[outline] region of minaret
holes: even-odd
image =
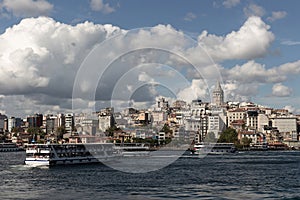
[[[217,106],[222,106],[224,103],[224,93],[222,89],[219,81],[218,81],[213,92],[213,102],[211,102]]]

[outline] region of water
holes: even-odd
[[[100,164],[68,166],[58,166],[51,168],[32,168],[22,165],[25,158],[24,152],[0,153],[0,199],[115,199],[210,199],[300,199],[300,151],[296,152],[245,152],[227,155],[211,155],[201,159],[196,157],[188,156],[179,159],[175,162],[167,167],[160,170],[147,173],[139,174],[127,173],[115,170]]]

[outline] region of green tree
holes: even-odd
[[[114,131],[120,130],[120,128],[119,128],[114,125],[115,126],[109,127],[110,128],[106,129],[106,131],[105,131],[107,136],[113,137],[114,133]]]
[[[172,131],[169,126],[168,124],[164,124],[163,128],[159,131],[167,133],[172,133]]]
[[[61,127],[57,127],[56,134],[57,132],[57,138],[59,139],[63,139],[63,135],[64,135],[66,131],[65,132],[65,127],[63,126],[59,126]]]
[[[238,134],[235,129],[229,128],[227,128],[220,136],[218,142],[223,143],[238,143]]]
[[[131,143],[131,140],[129,139],[127,139],[123,142],[126,143]]]
[[[15,133],[20,132],[22,132],[24,130],[20,127],[16,127],[12,128],[11,132]]]
[[[168,144],[172,142],[172,138],[166,138],[165,140],[165,144]]]
[[[122,140],[118,139],[114,142],[119,143],[121,143],[121,141]]]
[[[44,140],[45,134],[45,133],[41,128],[37,127],[29,127],[27,130],[27,132],[31,134],[32,137],[36,137],[38,134],[42,140],[43,138]],[[35,139],[37,138],[33,138]]]
[[[252,139],[251,138],[243,137],[241,140],[241,144],[244,146],[249,147],[251,142],[252,142]]]
[[[6,140],[7,138],[8,137],[4,134],[1,134],[0,136],[0,140],[1,142]]]
[[[207,142],[212,142],[212,143],[217,141],[217,138],[216,138],[214,133],[212,132],[208,132],[206,136],[204,141]]]
[[[38,127],[29,127],[27,130],[28,133],[38,135],[42,135],[44,133],[42,129]]]

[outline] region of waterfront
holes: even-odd
[[[120,172],[100,164],[65,166],[56,166],[52,168],[30,168],[22,164],[25,156],[23,152],[0,153],[1,184],[0,189],[0,199],[72,199],[76,198],[83,199],[247,199],[259,199],[263,198],[276,199],[295,199],[300,198],[300,151],[291,152],[287,151],[282,152],[274,151],[270,152],[243,152],[234,154],[222,155],[211,155],[201,159],[194,156],[189,156],[183,157],[167,167],[160,170],[141,174],[136,174]]]

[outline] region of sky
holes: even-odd
[[[87,112],[108,106],[123,108],[130,106],[146,107],[152,104],[160,96],[165,96],[171,100],[180,99],[188,102],[194,99],[211,100],[211,92],[218,80],[225,91],[225,101],[250,101],[267,107],[284,108],[294,113],[300,113],[300,91],[298,87],[300,83],[300,40],[299,36],[300,2],[295,0],[276,1],[270,0],[201,0],[190,0],[186,1],[176,0],[153,0],[149,1],[133,0],[127,1],[119,0],[0,0],[0,112],[9,116],[18,116],[22,117],[35,113]]]

